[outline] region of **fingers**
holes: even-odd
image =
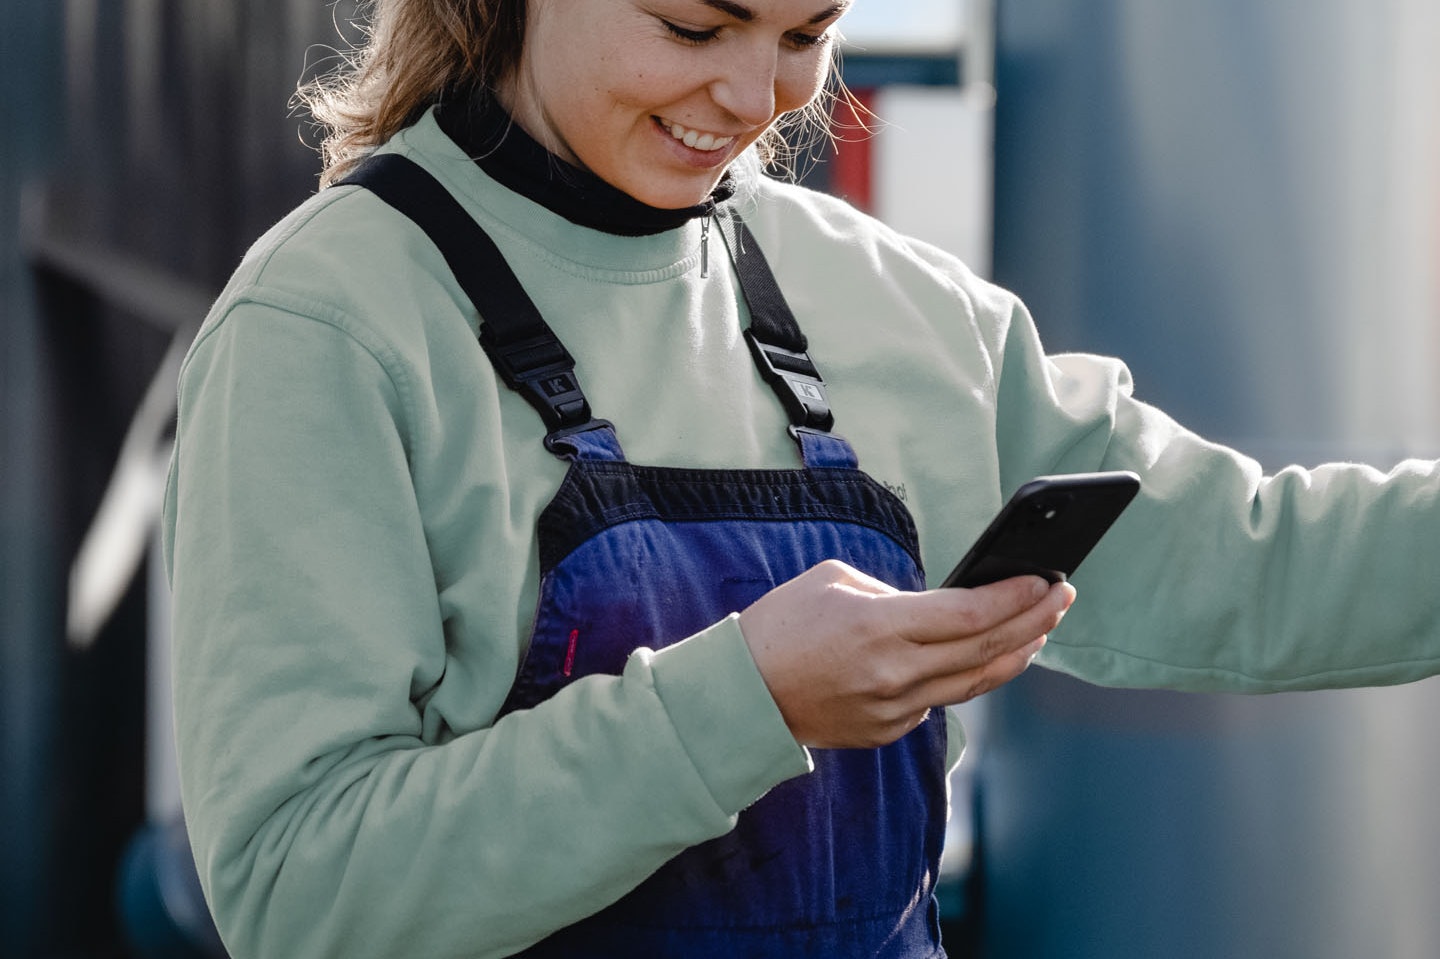
[[[764,595],[740,614],[739,626],[761,675],[797,741],[816,746],[862,746],[886,743],[920,722],[928,708],[962,702],[1007,682],[1023,670],[1073,601],[1076,591],[1067,584],[1051,586],[1038,577],[1018,578],[974,589],[945,589],[922,593],[902,592],[836,561],[819,565]]]
[[[1054,629],[1075,599],[1075,589],[1068,583],[1050,585],[1038,578],[1026,577],[972,590],[941,590],[911,596],[930,600],[925,611],[925,627],[906,634],[904,638],[922,648],[936,669],[965,669],[1014,651]]]
[[[1053,586],[1038,576],[1022,576],[971,589],[949,588],[907,594],[893,601],[897,607],[905,607],[904,617],[897,620],[897,628],[902,638],[915,643],[947,642],[959,635],[980,635],[1035,607],[1051,596]]]
[[[1037,578],[1027,577],[972,590],[939,590],[941,594],[969,592],[970,596],[951,597],[954,602],[971,605],[971,624],[981,628],[968,634],[957,630],[942,638],[931,638],[913,645],[918,680],[908,694],[916,701],[932,706],[957,704],[979,696],[1013,679],[1027,667],[1076,598],[1075,588],[1067,583],[1051,585]]]
[[[978,667],[958,673],[947,672],[933,675],[914,690],[916,700],[938,707],[963,703],[996,689],[1020,675],[1030,664],[1046,643],[1047,638],[1043,635],[1020,648],[990,660]]]

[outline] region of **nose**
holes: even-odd
[[[724,71],[711,83],[711,95],[717,104],[741,121],[752,126],[767,125],[775,114],[777,98],[777,51],[772,47],[757,45],[730,59]]]

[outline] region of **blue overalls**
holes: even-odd
[[[730,247],[753,323],[746,334],[760,368],[790,413],[804,468],[788,470],[697,470],[630,465],[613,425],[592,417],[567,354],[487,236],[437,182],[408,160],[390,155],[370,159],[345,181],[362,184],[411,217],[431,236],[482,316],[481,344],[505,382],[527,398],[547,423],[546,448],[570,464],[561,487],[539,517],[540,594],[529,650],[501,713],[526,709],[591,674],[619,674],[637,647],[659,648],[693,635],[823,560],[836,558],[902,590],[923,589],[914,522],[899,500],[859,469],[851,445],[829,432],[832,416],[803,338],[753,237],[736,216]],[[815,772],[781,783],[742,813],[733,832],[683,851],[613,905],[522,952],[524,957],[681,957],[688,959],[763,957],[942,957],[934,892],[946,816],[945,722],[938,708],[915,731],[883,749],[812,750]]]

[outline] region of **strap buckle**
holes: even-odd
[[[746,329],[745,336],[763,377],[775,390],[795,426],[830,431],[834,421],[823,379],[807,353],[794,351],[760,341],[752,329]]]
[[[493,336],[487,336],[488,328],[483,328],[479,339],[482,346],[508,387],[518,392],[539,412],[547,427],[552,432],[585,424],[592,419],[590,407],[574,374],[575,361],[561,342],[552,333],[504,344],[497,343]]]

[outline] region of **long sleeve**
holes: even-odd
[[[1131,468],[1142,476],[1143,492],[1075,577],[1081,599],[1048,645],[1041,661],[1101,684],[1247,692],[1401,683],[1432,675],[1440,668],[1440,601],[1430,583],[1440,564],[1440,474],[1434,462],[1408,461],[1387,472],[1356,464],[1332,464],[1312,469],[1290,468],[1266,477],[1257,462],[1203,440],[1134,397],[1129,372],[1116,360],[1080,355],[1044,357],[1024,309],[1017,305],[997,349],[997,441],[1006,489],[1037,473]]]
[[[441,686],[458,671],[483,667],[482,657],[455,653],[446,590],[484,587],[440,583],[431,552],[441,538],[419,506],[411,461],[422,459],[416,384],[385,346],[332,309],[303,316],[266,302],[243,301],[201,335],[182,377],[180,432],[167,509],[175,609],[176,708],[184,802],[204,886],[226,943],[235,956],[503,956],[609,903],[680,849],[729,830],[738,811],[777,781],[806,771],[806,755],[788,736],[732,620],[659,653],[637,652],[621,677],[591,677],[537,708],[461,734],[427,718]],[[513,674],[517,636],[501,635],[486,644],[502,690]]]

